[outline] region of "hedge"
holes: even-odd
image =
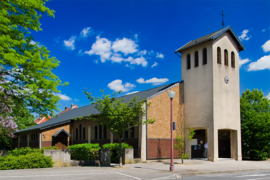
[[[107,143],[109,144],[105,144],[101,147],[104,149],[110,149],[111,162],[114,163],[119,163],[119,156],[120,158],[119,151],[119,143]],[[123,149],[126,148],[134,148],[126,143],[122,143],[121,148],[122,146],[122,151],[123,153]]]
[[[28,147],[22,147],[18,149],[19,148],[16,148],[13,150],[7,152],[7,155],[11,155],[15,156],[24,155],[32,153],[44,153],[44,150],[55,149],[56,149],[58,148],[54,146],[50,146],[48,147],[44,147],[41,149],[34,148]]]
[[[35,152],[28,154],[28,153],[25,155],[20,155],[16,156],[12,155],[8,155],[0,158],[0,170],[17,169],[23,169],[36,168],[40,168],[53,167],[53,163],[51,158],[50,156],[46,156],[43,154],[39,152]]]
[[[83,143],[85,144],[79,144],[68,146],[67,150],[68,149],[70,149],[71,153],[71,158],[77,160],[98,160],[99,158],[99,149],[101,149],[102,148],[98,145],[100,144]]]

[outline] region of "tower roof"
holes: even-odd
[[[240,40],[236,35],[230,26],[227,26],[227,27],[214,32],[207,35],[191,41],[186,44],[175,51],[175,53],[179,52],[183,52],[182,51],[192,47],[203,43],[209,41],[213,40],[217,38],[222,34],[228,31],[229,32],[230,32],[232,36],[235,40],[237,42],[239,51],[245,50],[245,48]]]

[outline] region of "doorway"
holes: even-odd
[[[230,158],[231,156],[231,131],[229,130],[218,130],[218,144],[219,154],[219,158]]]
[[[58,136],[54,137],[53,138],[52,146],[58,147],[56,148],[58,149],[66,149],[67,147],[67,135],[63,132],[61,132]]]
[[[206,141],[206,131],[204,130],[195,130],[195,134],[193,138],[193,141],[191,143],[191,158],[204,158],[204,145]]]

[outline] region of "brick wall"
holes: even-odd
[[[184,115],[184,88],[183,90],[184,83],[182,83],[148,100],[148,103],[151,103],[151,105],[147,112],[147,119],[156,118],[156,122],[153,124],[148,124],[147,134],[148,138],[147,142],[148,144],[148,158],[161,158],[170,157],[170,147],[171,129],[170,124],[171,126],[171,101],[167,94],[170,91],[174,91],[176,94],[173,100],[173,121],[176,122],[176,130],[173,131],[173,136],[175,139],[177,135],[181,135],[180,125],[183,121]],[[176,150],[174,154],[177,154]]]
[[[62,125],[53,127],[42,131],[42,142],[51,142],[53,140],[52,137],[55,133],[56,133],[61,129],[63,129],[70,134],[70,123],[69,123]],[[67,141],[69,141],[69,139],[71,138],[67,137]]]

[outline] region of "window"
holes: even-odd
[[[18,137],[14,138],[13,138],[12,142],[15,143],[19,142],[18,141]]]
[[[103,138],[106,139],[107,139],[107,130],[105,125],[103,128]]]
[[[102,139],[102,127],[103,126],[99,125],[99,139]]]
[[[76,128],[76,140],[78,140],[78,128]]]
[[[38,141],[38,134],[37,133],[33,133],[32,135],[31,133],[31,141]]]
[[[97,126],[95,126],[95,139],[97,139],[97,133],[98,135],[97,130]]]
[[[134,138],[134,132],[135,128],[133,126],[130,131],[130,138]]]
[[[83,127],[83,140],[85,140],[85,127]]]
[[[79,126],[79,140],[81,140],[81,123]]]
[[[231,67],[234,68],[235,68],[235,57],[234,52],[231,52]]]
[[[21,142],[27,142],[27,135],[23,135],[22,137],[21,135]]]
[[[219,46],[217,49],[217,63],[220,64],[221,64],[221,50]]]
[[[207,64],[207,49],[205,47],[203,50],[203,65]]]
[[[227,66],[228,66],[228,52],[225,48],[224,53],[224,65]]]
[[[195,67],[198,67],[199,63],[198,55],[198,51],[196,51],[195,54]]]
[[[191,68],[190,55],[189,53],[187,56],[187,69],[190,69]]]
[[[124,138],[128,138],[128,131],[127,129],[124,133]]]

